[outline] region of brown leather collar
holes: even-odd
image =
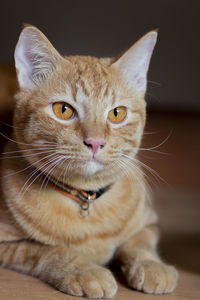
[[[88,217],[90,213],[89,208],[90,208],[90,204],[101,196],[111,188],[112,184],[97,190],[83,190],[77,189],[55,179],[51,178],[47,178],[47,181],[50,186],[64,195],[70,198],[75,200],[79,203],[80,207],[80,215],[83,217]]]

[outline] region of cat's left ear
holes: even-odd
[[[20,88],[27,90],[31,90],[35,88],[41,84],[54,69],[57,64],[62,61],[62,57],[52,45],[42,32],[33,26],[26,26],[23,30],[19,38],[15,51],[15,63],[19,85],[20,85]]]
[[[112,64],[112,68],[113,67],[120,71],[124,73],[131,86],[138,92],[144,93],[146,91],[147,73],[150,61],[157,38],[157,31],[151,31],[144,36],[138,41],[121,56],[117,61]]]

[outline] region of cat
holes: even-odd
[[[71,295],[93,298],[113,298],[117,291],[117,284],[110,270],[105,267],[111,260],[118,263],[129,287],[147,293],[171,293],[177,285],[178,274],[175,268],[163,263],[156,249],[159,237],[157,225],[157,216],[151,204],[149,193],[136,156],[139,149],[146,118],[145,96],[147,81],[147,73],[150,60],[157,37],[157,31],[150,31],[124,53],[116,58],[98,58],[86,56],[76,56],[62,57],[43,34],[36,27],[29,25],[23,29],[15,50],[15,61],[19,90],[16,95],[13,122],[13,132],[4,150],[1,169],[0,260],[1,266],[39,278],[61,291]]]

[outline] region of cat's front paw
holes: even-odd
[[[169,293],[173,291],[176,288],[178,279],[178,273],[174,267],[164,264],[164,263],[147,260],[148,261],[136,262],[132,263],[132,265],[127,268],[125,272],[126,274],[129,286],[137,290],[142,291],[146,293],[156,294]]]
[[[113,298],[117,291],[117,284],[111,272],[105,268],[95,265],[86,268],[76,270],[69,273],[65,275],[59,288],[62,291],[68,294],[76,296],[84,296],[90,298]]]

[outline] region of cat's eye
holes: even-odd
[[[61,119],[65,120],[70,119],[74,117],[75,111],[72,106],[71,107],[68,103],[64,102],[58,102],[53,104],[53,111],[56,116]]]
[[[120,106],[115,108],[110,111],[109,110],[108,117],[109,121],[111,121],[113,123],[119,123],[125,120],[125,119],[127,115],[127,111],[126,107],[122,106]]]

